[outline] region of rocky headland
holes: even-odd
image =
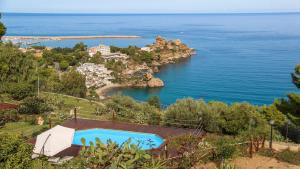
[[[159,36],[154,43],[141,48],[134,46],[130,46],[127,48],[122,48],[111,46],[107,49],[102,45],[99,46],[99,53],[106,53],[105,55],[97,56],[104,61],[100,64],[84,64],[77,68],[78,71],[87,77],[86,79],[87,87],[90,88],[92,87],[97,88],[97,92],[99,96],[105,95],[105,92],[115,87],[148,87],[152,88],[164,86],[164,82],[160,79],[154,76],[154,73],[159,72],[161,66],[173,63],[183,58],[187,58],[193,55],[194,50],[183,43],[179,39],[175,40],[167,40]],[[97,47],[93,47],[93,53],[90,57],[97,57],[93,54],[97,52]],[[101,72],[102,69],[105,72]],[[97,70],[96,72],[92,70]]]

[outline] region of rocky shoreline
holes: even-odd
[[[127,61],[126,64],[126,68],[119,73],[121,77],[125,79],[125,82],[119,83],[114,83],[98,88],[96,92],[102,100],[107,97],[107,93],[115,88],[140,87],[141,88],[147,87],[151,88],[162,87],[165,85],[162,80],[154,76],[154,73],[160,72],[160,67],[168,64],[172,64],[183,59],[191,57],[194,53],[194,49],[190,48],[179,40],[172,40],[168,41],[163,38],[159,36],[156,39],[155,43],[152,44],[137,50],[140,51],[145,51],[150,53],[153,58],[150,63],[137,64],[133,62]]]

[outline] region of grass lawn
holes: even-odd
[[[31,137],[31,136],[34,132],[38,132],[39,131],[45,127],[48,127],[44,125],[42,125],[42,126],[30,124],[29,122],[13,122],[9,123],[6,123],[4,127],[0,128],[0,134],[6,133],[17,134],[22,134],[22,135],[27,137]]]
[[[71,96],[60,94],[44,92],[43,91],[42,95],[52,99],[58,102],[62,103],[62,105],[60,109],[59,108],[54,111],[57,112],[62,112],[68,115],[69,113],[70,115],[70,111],[76,107],[78,108],[77,111],[77,116],[80,118],[94,119],[103,120],[108,119],[107,115],[103,115],[101,116],[95,114],[95,111],[97,107],[100,107],[105,105],[100,102],[95,101],[91,101],[87,99],[79,98]]]
[[[56,106],[54,111],[56,115],[55,115],[51,117],[53,125],[60,124],[64,121],[61,117],[61,115],[68,116],[70,116],[70,111],[76,107],[77,107],[77,117],[80,118],[106,120],[110,118],[110,115],[97,115],[95,114],[96,108],[100,106],[100,107],[105,105],[100,102],[92,101],[91,101],[87,99],[72,97],[74,96],[68,96],[66,95],[53,93],[43,92],[41,95],[50,99],[55,103],[61,106]],[[46,127],[48,127],[48,124],[42,125],[42,126],[31,124],[33,123],[22,121],[18,122],[11,122],[7,123],[1,128],[0,129],[0,134],[7,133],[18,134],[22,134],[22,135],[27,137],[31,137],[33,133],[41,131]],[[48,119],[45,119],[45,122],[48,122]],[[33,118],[28,116],[27,118]]]

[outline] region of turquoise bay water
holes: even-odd
[[[47,36],[70,35],[138,35],[143,37],[139,39],[116,39],[82,40],[91,47],[101,43],[120,46],[136,45],[141,47],[154,41],[156,36],[160,35],[170,39],[178,38],[191,47],[197,49],[197,54],[186,61],[166,66],[156,76],[165,81],[165,87],[158,89],[114,89],[111,94],[120,93],[131,96],[139,100],[145,100],[152,95],[158,95],[164,104],[170,104],[181,98],[192,97],[197,99],[202,98],[208,101],[213,100],[220,100],[228,103],[245,101],[260,105],[273,103],[274,98],[285,97],[287,93],[300,91],[291,83],[290,73],[300,61],[300,13],[291,13],[289,14],[207,14],[133,15],[110,14],[100,15],[91,14],[87,15],[77,14],[68,15],[64,14],[4,14],[2,19],[8,28],[8,35],[43,35]],[[50,46],[72,46],[79,41],[73,40],[57,41],[43,42],[42,44]]]
[[[110,139],[114,142],[115,142],[119,145],[120,145],[125,142],[130,138],[131,139],[131,143],[134,144],[139,145],[141,149],[146,150],[160,147],[161,144],[163,144],[164,140],[160,137],[154,134],[147,133],[133,132],[117,130],[103,129],[91,129],[87,130],[82,130],[76,131],[73,140],[73,144],[78,145],[82,145],[81,140],[82,137],[86,140],[86,144],[89,145],[91,141],[95,145],[96,138],[99,138],[102,143],[106,144],[109,139]]]

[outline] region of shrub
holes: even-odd
[[[234,103],[234,104],[230,106],[228,111],[225,111],[222,117],[224,119],[224,123],[222,124],[223,132],[223,133],[228,134],[236,135],[243,131],[248,130],[249,126],[249,123],[252,118],[258,114],[257,108],[247,103]]]
[[[19,109],[19,113],[24,114],[40,114],[48,112],[53,110],[52,108],[46,100],[45,98],[39,97],[28,97],[30,98],[26,98],[22,104],[21,104]]]
[[[34,94],[34,89],[33,85],[26,83],[9,83],[5,84],[6,86],[7,93],[9,93],[13,99],[20,100],[21,100],[27,97],[35,95]]]
[[[77,161],[75,161],[75,166],[81,168],[142,168],[143,165],[148,162],[151,162],[151,156],[147,152],[142,150],[136,145],[132,144],[130,139],[121,145],[118,145],[110,140],[105,144],[101,142],[99,138],[96,138],[96,142],[94,145],[91,141],[88,148],[86,145],[85,139],[81,140],[84,146]]]
[[[204,130],[209,131],[219,131],[219,124],[221,120],[220,115],[219,117],[219,112],[213,111],[212,111],[211,107],[202,100],[195,100],[188,98],[189,99],[185,99],[177,100],[175,104],[173,104],[167,108],[164,121],[166,125],[171,126],[182,127],[191,128],[195,128],[199,127],[199,125],[203,127]]]
[[[160,109],[161,106],[160,99],[158,96],[152,96],[148,99],[147,103],[148,101],[148,104],[153,106],[159,109]]]
[[[285,150],[276,154],[276,156],[279,160],[287,162],[292,164],[299,165],[300,165],[300,151],[295,152],[288,149]]]
[[[148,107],[150,108],[150,113],[148,110],[148,113],[147,112],[143,112],[146,113],[148,114],[148,118],[147,123],[151,125],[159,125],[162,120],[162,115],[160,111],[155,109],[155,108]]]
[[[15,110],[0,110],[0,127],[4,126],[7,122],[16,122],[20,120],[20,116],[17,115],[17,111]]]
[[[215,169],[236,169],[238,168],[234,165],[235,164],[231,165],[226,162],[222,162],[220,166],[217,168]]]
[[[268,107],[264,107],[263,109],[263,113],[267,121],[274,120],[275,122],[275,124],[279,125],[283,125],[286,121],[286,116],[281,112],[273,105],[272,105]]]
[[[90,58],[90,62],[92,63],[99,64],[103,64],[105,61],[106,60],[102,57],[100,52],[98,52],[94,55],[92,55],[94,56]]]
[[[60,69],[62,70],[66,70],[69,66],[69,65],[68,61],[64,60],[62,60],[59,64]]]
[[[214,154],[213,159],[218,160],[224,160],[229,159],[233,157],[237,151],[237,149],[235,145],[233,145],[234,143],[230,138],[224,137],[221,139],[215,140],[217,141],[213,143],[216,148]]]
[[[193,135],[181,135],[183,136],[178,136],[174,138],[171,138],[168,143],[168,149],[172,150],[172,155],[180,157],[172,161],[172,168],[180,168],[184,169],[186,168],[190,168],[195,165],[196,162],[202,161],[205,156],[206,158],[206,156],[210,150],[210,145],[207,144],[203,142],[201,142],[200,138]]]
[[[273,151],[270,149],[263,149],[258,152],[258,153],[263,156],[270,157],[274,157],[275,154],[274,151]]]
[[[31,168],[31,160],[32,146],[26,143],[26,141],[20,137],[15,135],[5,134],[1,134],[0,139],[0,168],[13,169],[24,169]]]
[[[44,46],[34,46],[36,45],[30,47],[37,50],[43,50],[47,48]]]

